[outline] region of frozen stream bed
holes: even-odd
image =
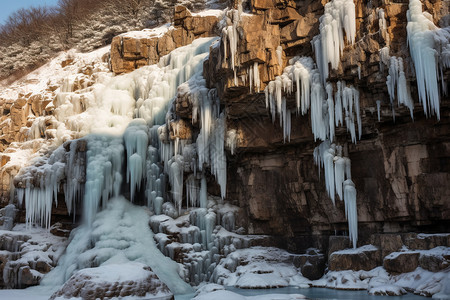
[[[243,299],[275,299],[268,295],[276,295],[276,299],[302,299],[295,296],[300,294],[306,297],[306,299],[361,299],[384,300],[419,300],[432,299],[412,294],[408,294],[401,296],[378,296],[370,295],[365,291],[354,291],[338,290],[323,288],[312,288],[302,289],[294,287],[290,287],[274,289],[242,289],[231,287],[226,287],[226,291],[233,293],[224,293],[224,291],[217,291],[206,294],[202,294],[203,297],[198,299],[210,299],[221,300],[220,295],[213,295],[213,293],[222,293],[226,300]],[[52,295],[50,291],[39,288],[30,288],[22,290],[0,290],[0,299],[17,300],[33,299],[36,300],[46,300]],[[175,300],[188,300],[194,298],[195,294],[187,294],[185,295],[179,295],[175,296]],[[135,299],[144,299],[142,298],[132,298]],[[268,297],[261,297],[265,295]],[[284,298],[283,295],[287,296]],[[290,297],[290,295],[295,297]]]
[[[431,299],[429,298],[420,296],[408,293],[408,294],[401,296],[381,296],[369,295],[367,291],[361,290],[357,291],[339,290],[324,288],[303,288],[291,287],[271,289],[241,289],[233,287],[226,287],[226,291],[233,292],[220,295],[213,295],[215,292],[203,294],[195,299],[225,299],[229,300],[240,299],[244,300],[249,299],[303,299],[297,296],[301,294],[307,299],[354,299],[391,300],[418,300]],[[177,300],[186,300],[191,299],[196,296],[192,293],[187,295],[179,295],[174,298]],[[224,291],[216,291],[216,293],[220,292]]]

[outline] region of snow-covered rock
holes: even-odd
[[[67,244],[66,238],[55,236],[44,229],[40,228],[31,228],[27,230],[23,224],[14,226],[13,231],[0,230],[0,288],[23,288],[39,284],[43,276],[55,267]]]
[[[221,260],[219,264],[214,271],[212,278],[214,282],[228,286],[234,286],[242,288],[271,288],[291,286],[295,286],[308,287],[310,282],[309,280],[302,276],[300,270],[293,265],[293,255],[284,250],[270,247],[253,247],[251,248],[238,250],[230,254],[225,258]]]
[[[173,295],[168,288],[151,270],[151,268],[141,263],[133,262],[125,264],[110,264],[94,268],[89,268],[83,269],[75,273],[58,291],[54,293],[50,299],[71,298],[79,297],[83,299],[101,299],[122,298],[131,296],[136,297],[141,297],[145,299],[150,299],[155,298],[165,300],[170,300],[174,299]]]
[[[354,249],[347,249],[334,252],[329,256],[329,266],[330,270],[334,271],[343,270],[370,270],[380,265],[381,265],[381,254],[380,249],[372,245],[367,245]]]
[[[401,287],[394,285],[378,285],[380,286],[376,286],[369,289],[369,294],[378,295],[396,296],[400,296],[406,294],[406,290]]]

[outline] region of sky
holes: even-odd
[[[10,14],[20,9],[21,8],[27,8],[31,6],[42,6],[46,5],[49,6],[53,6],[57,4],[58,0],[0,0],[0,24],[4,24],[4,23]]]

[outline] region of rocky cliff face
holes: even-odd
[[[319,34],[320,18],[324,13],[324,3],[316,1],[251,1],[243,4],[253,14],[243,14],[238,21],[235,15],[228,13],[227,26],[235,22],[239,41],[235,53],[230,53],[232,40],[229,33],[224,30],[220,47],[211,48],[209,59],[204,63],[204,74],[209,88],[216,88],[220,99],[227,112],[227,129],[237,131],[236,154],[228,156],[228,182],[227,198],[234,200],[246,211],[246,217],[241,220],[241,225],[253,234],[269,234],[283,237],[281,244],[293,250],[300,250],[309,246],[326,247],[329,235],[346,233],[347,228],[343,202],[337,201],[335,208],[327,195],[323,178],[313,160],[313,151],[317,144],[311,131],[310,116],[292,116],[290,142],[284,142],[283,129],[276,122],[272,122],[263,91],[270,81],[281,75],[290,58],[300,55],[314,57],[313,37]],[[352,85],[359,91],[362,123],[361,140],[352,143],[346,128],[336,127],[336,142],[345,145],[352,163],[352,174],[358,193],[357,203],[361,244],[368,242],[370,234],[378,232],[441,231],[447,227],[450,214],[449,190],[446,184],[450,178],[448,166],[450,157],[449,138],[450,131],[449,98],[443,92],[441,96],[440,120],[425,117],[422,105],[418,103],[418,94],[413,63],[407,44],[407,18],[408,2],[356,1],[356,43],[345,47],[338,68],[330,70],[329,81],[335,86],[338,81],[345,80],[347,85]],[[389,56],[403,58],[406,77],[411,86],[414,107],[413,120],[406,106],[391,107],[386,79],[390,72],[380,49],[388,47]],[[424,10],[429,12],[435,23],[441,27],[448,26],[449,3],[441,1],[424,1]],[[189,95],[179,94],[176,103],[176,113],[182,124],[188,124],[192,116]],[[287,96],[287,106],[295,110],[295,91]],[[251,78],[257,72],[260,82],[251,84]],[[444,69],[443,80],[448,81],[449,71]],[[192,131],[191,125],[181,126]],[[176,10],[176,21],[181,18]]]
[[[314,162],[314,150],[319,144],[313,132],[311,111],[303,115],[297,111],[296,85],[280,88],[288,81],[285,71],[298,56],[311,57],[319,67],[315,38],[321,31],[321,17],[325,14],[324,1],[251,0],[243,3],[244,14],[236,1],[224,14],[193,14],[183,7],[176,6],[173,26],[122,35],[113,39],[110,55],[110,67],[115,74],[130,72],[144,65],[157,63],[161,57],[199,37],[220,36],[220,42],[213,43],[203,66],[203,75],[207,89],[215,89],[226,117],[227,181],[226,199],[241,208],[235,225],[241,233],[271,235],[270,243],[295,252],[303,252],[306,248],[315,247],[330,253],[348,246],[348,239],[342,239],[339,248],[327,250],[336,246],[328,236],[347,235],[348,228],[343,200],[332,203],[325,187],[324,172]],[[330,68],[327,83],[333,94],[343,85],[358,93],[361,127],[358,131],[359,138],[354,138],[346,127],[336,125],[334,143],[342,145],[345,154],[351,161],[352,178],[357,190],[357,214],[359,225],[359,244],[376,244],[376,267],[391,252],[400,250],[407,237],[398,235],[393,239],[402,240],[392,251],[384,253],[387,246],[375,238],[377,233],[402,233],[410,231],[441,232],[448,230],[450,215],[450,188],[450,98],[444,93],[450,72],[445,64],[439,65],[443,85],[440,89],[440,119],[435,116],[427,117],[419,100],[414,63],[407,44],[407,19],[408,1],[356,1],[355,6],[355,42],[346,39],[336,67]],[[70,160],[72,144],[66,141],[80,136],[58,136],[57,123],[52,115],[59,101],[50,82],[46,91],[39,99],[31,94],[22,94],[12,99],[3,99],[2,136],[2,166],[2,205],[8,203],[12,181],[21,164],[8,164],[8,151],[28,151],[35,154],[50,138],[59,138],[64,146],[63,156]],[[168,115],[167,131],[157,131],[162,143],[195,143],[202,126],[198,117],[198,96],[190,86],[180,87]],[[386,78],[399,75],[399,60],[403,67],[405,80],[414,101],[412,115],[409,107],[392,102]],[[80,66],[69,92],[90,93],[89,87],[101,76],[102,67],[93,64]],[[449,1],[423,1],[426,17],[442,28],[449,26]],[[277,112],[274,119],[268,105],[268,97],[277,81],[289,119],[281,124]],[[207,171],[208,193],[219,196],[221,191],[211,171]],[[69,101],[84,111],[87,97]],[[86,146],[78,142],[74,152],[84,155]],[[14,187],[25,188],[24,183],[16,179]],[[194,171],[189,167],[184,169],[186,178]],[[82,185],[86,179],[81,173],[78,184]],[[36,116],[43,119],[34,127]],[[447,240],[436,245],[449,246]],[[62,213],[53,207],[53,215]],[[41,187],[36,178],[34,186]],[[286,134],[287,123],[291,133]]]
[[[354,144],[344,128],[336,128],[336,142],[347,145],[352,165],[352,177],[358,191],[357,205],[361,243],[367,242],[370,232],[397,232],[421,230],[444,230],[448,225],[450,210],[448,182],[449,178],[449,98],[442,92],[441,103],[441,119],[426,118],[418,101],[414,70],[407,43],[406,33],[408,1],[393,3],[356,1],[356,43],[345,47],[338,70],[331,70],[329,81],[334,84],[339,80],[343,80],[359,89],[362,121],[362,137]],[[313,161],[314,138],[311,132],[310,116],[292,116],[291,142],[283,142],[283,132],[276,120],[273,124],[262,93],[251,92],[248,81],[241,80],[256,61],[258,65],[262,91],[268,82],[278,76],[290,57],[297,55],[314,56],[311,44],[313,36],[319,32],[319,19],[323,12],[322,2],[312,1],[283,2],[279,1],[252,1],[248,4],[255,15],[244,16],[238,28],[240,39],[237,52],[239,64],[236,85],[232,68],[227,63],[223,47],[212,49],[209,61],[204,64],[209,87],[217,87],[222,102],[228,111],[227,128],[236,130],[238,137],[236,155],[229,156],[228,165],[229,170],[228,197],[237,200],[247,213],[244,223],[249,232],[286,236],[285,244],[295,250],[312,244],[320,247],[324,241],[321,237],[347,231],[343,203],[338,201],[334,208],[325,190],[325,183]],[[380,62],[380,50],[387,45],[390,49],[390,56],[404,57],[406,78],[411,84],[411,90],[415,104],[413,121],[407,108],[395,105],[394,122],[386,81],[389,69]],[[441,1],[424,1],[424,7],[441,27],[447,26],[449,4]],[[378,11],[384,9],[387,28],[385,35],[380,27]],[[283,50],[283,65],[278,64],[275,52],[280,44]],[[293,93],[287,99],[287,106],[294,107],[295,99]],[[381,102],[379,122],[377,115],[377,99]],[[448,69],[442,77],[448,78]]]

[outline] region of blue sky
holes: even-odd
[[[11,13],[21,8],[26,8],[32,6],[45,6],[43,5],[53,6],[57,4],[58,0],[0,0],[0,23],[3,24]]]

